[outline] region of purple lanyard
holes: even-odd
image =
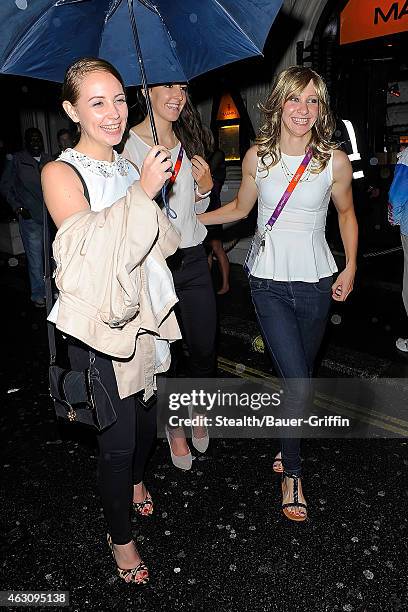
[[[311,148],[308,148],[306,154],[278,203],[275,209],[266,224],[266,229],[271,230],[273,226],[293,192],[301,178],[313,155],[313,152]]]

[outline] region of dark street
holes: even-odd
[[[2,311],[4,321],[2,386],[5,391],[1,420],[2,448],[1,586],[5,590],[70,591],[70,610],[191,610],[315,612],[401,612],[408,609],[406,570],[407,520],[406,516],[408,445],[404,438],[368,440],[306,440],[303,446],[305,491],[309,505],[309,520],[304,524],[289,523],[281,514],[279,477],[272,472],[272,460],[279,444],[273,440],[215,440],[206,454],[195,458],[191,472],[183,473],[172,466],[166,441],[160,440],[149,464],[146,482],[156,506],[152,517],[139,517],[134,523],[134,536],[151,571],[151,583],[142,590],[119,581],[105,539],[105,528],[96,485],[96,446],[92,436],[79,428],[57,425],[47,390],[47,349],[44,311],[30,307],[22,256],[17,267],[9,256],[3,256],[1,269]],[[370,286],[368,273],[348,304],[333,308],[318,373],[323,376],[405,377],[408,360],[394,348],[395,336],[403,332],[404,319],[399,292]],[[256,330],[243,273],[238,266],[232,266],[232,290],[218,299],[220,316],[219,375],[235,369],[244,375],[246,368],[270,374],[267,356],[252,349]]]

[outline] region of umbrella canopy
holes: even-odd
[[[126,85],[141,85],[142,78],[131,25],[127,0],[9,0],[0,2],[0,73],[34,77],[62,83],[67,66],[82,56],[100,57],[113,63],[123,76]],[[260,55],[269,31],[283,0],[153,0],[132,0],[148,84],[169,82],[185,82],[205,72],[242,59]]]

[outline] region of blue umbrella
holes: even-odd
[[[169,82],[185,82],[208,71],[239,60],[260,55],[269,31],[283,0],[46,0],[2,0],[0,4],[0,22],[2,26],[0,41],[0,73],[32,77],[62,82],[67,66],[80,57],[87,56],[101,57],[115,65],[123,76],[126,85],[143,85]],[[149,107],[150,120],[154,117]],[[152,123],[154,138],[156,132]]]
[[[68,65],[81,56],[101,57],[111,62],[119,69],[127,85],[138,85],[142,83],[139,64],[126,0],[1,0],[0,7],[1,36],[0,41],[0,72],[61,82]],[[261,54],[267,35],[283,0],[160,0],[133,0],[133,11],[138,30],[147,79],[150,84],[167,82],[170,74],[173,81],[184,82],[208,71],[229,63]]]

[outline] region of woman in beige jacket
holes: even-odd
[[[90,346],[96,353],[96,365],[113,401],[118,421],[98,435],[99,455],[99,478],[103,508],[109,531],[108,542],[117,565],[119,575],[127,582],[145,584],[150,576],[133,542],[131,532],[131,511],[149,515],[153,510],[152,500],[143,483],[144,468],[156,431],[155,409],[144,410],[136,392],[140,391],[147,400],[152,393],[155,373],[169,366],[168,341],[179,337],[177,325],[166,317],[176,300],[171,275],[163,259],[178,247],[178,236],[167,232],[165,217],[151,200],[171,175],[169,153],[164,146],[154,146],[139,173],[134,166],[112,150],[121,140],[127,122],[127,107],[123,81],[114,67],[101,59],[83,58],[71,65],[67,71],[63,87],[63,109],[77,125],[80,136],[75,148],[65,150],[56,161],[48,164],[42,175],[45,202],[58,230],[53,248],[57,264],[56,282],[61,294],[49,318],[70,337],[69,354],[72,369],[82,370],[88,366]],[[161,295],[149,284],[158,278]]]

